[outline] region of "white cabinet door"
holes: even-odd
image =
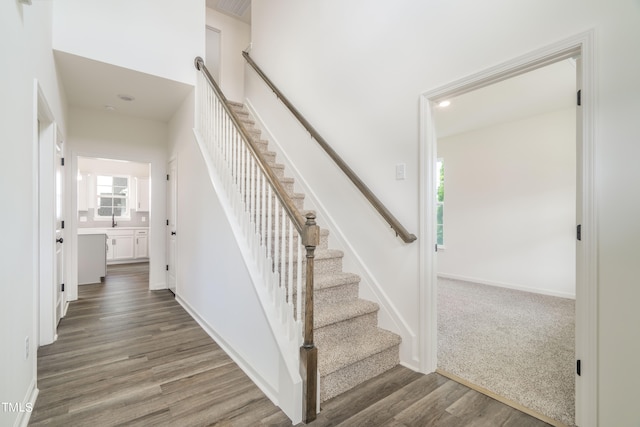
[[[148,212],[149,210],[150,203],[149,178],[136,178],[136,203],[135,207],[138,212]]]
[[[88,211],[88,196],[87,192],[88,186],[88,178],[87,174],[81,174],[77,183],[77,211]]]
[[[135,236],[135,258],[148,258],[148,235],[147,231],[137,230]]]
[[[126,235],[118,236],[113,239],[114,244],[113,245],[114,252],[113,257],[114,260],[118,260],[131,259],[134,257],[134,237],[132,232],[131,235]]]

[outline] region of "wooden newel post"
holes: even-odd
[[[303,382],[303,422],[308,423],[316,419],[317,411],[317,389],[318,385],[317,374],[317,349],[314,345],[313,333],[314,313],[314,264],[315,250],[319,243],[320,235],[319,228],[315,221],[315,214],[308,212],[302,236],[302,243],[306,249],[306,279],[305,288],[306,292],[305,301],[304,324],[304,341],[300,351],[301,374]]]

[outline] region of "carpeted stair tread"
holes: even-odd
[[[318,366],[321,376],[330,374],[344,367],[365,359],[370,356],[384,351],[392,347],[400,344],[401,340],[397,334],[378,328],[372,328],[371,333],[353,336],[351,340],[344,340],[342,339],[334,341],[328,340],[322,343],[322,347],[317,348],[321,355],[318,359]]]
[[[370,301],[359,299],[345,301],[316,307],[314,315],[314,329],[322,328],[326,326],[358,317],[367,314],[377,312],[379,308],[378,304]]]

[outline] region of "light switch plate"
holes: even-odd
[[[406,179],[406,164],[397,164],[396,167],[396,180],[402,180]]]

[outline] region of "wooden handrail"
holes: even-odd
[[[410,243],[416,240],[416,236],[408,231],[383,204],[357,175],[324,139],[306,119],[264,73],[257,64],[253,61],[248,52],[243,51],[243,56],[249,64],[297,119],[354,184],[371,204],[388,223],[400,238],[406,243]]]
[[[301,244],[305,247],[306,251],[305,304],[303,334],[303,344],[300,348],[300,372],[303,382],[303,422],[308,423],[316,419],[317,411],[318,377],[317,352],[313,338],[314,312],[314,261],[316,248],[320,243],[320,230],[315,221],[315,213],[308,213],[302,216],[284,187],[267,162],[262,153],[257,147],[233,110],[229,107],[227,99],[208,71],[201,57],[196,57],[194,61],[196,69],[202,72],[205,78],[219,99],[224,109],[232,121],[262,172],[266,178],[300,236]]]

